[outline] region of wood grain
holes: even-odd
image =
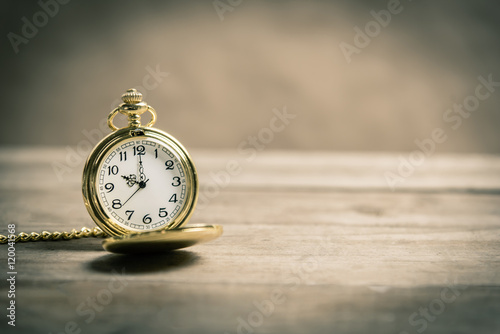
[[[499,306],[500,288],[500,157],[484,155],[438,155],[430,158],[394,191],[388,187],[383,176],[386,171],[397,170],[399,154],[326,153],[318,152],[262,152],[253,160],[230,151],[193,151],[192,155],[199,170],[203,199],[190,223],[223,224],[225,234],[216,241],[164,255],[136,257],[113,255],[102,250],[99,239],[17,244],[17,327],[13,330],[3,319],[0,325],[1,332],[60,333],[73,321],[82,333],[226,333],[401,333],[453,333],[494,333],[500,330]],[[5,233],[7,224],[15,223],[18,231],[67,230],[93,224],[83,205],[80,189],[81,163],[77,164],[59,181],[51,163],[65,160],[65,148],[2,148],[0,152],[0,229]],[[237,161],[242,170],[225,182],[221,176],[230,160]],[[123,289],[110,294],[111,300],[104,299],[110,288],[123,281]],[[3,306],[7,303],[7,288],[4,282],[0,297]],[[6,273],[6,249],[0,249],[0,260]],[[98,302],[91,320],[89,300]],[[428,319],[419,314],[421,307],[431,311]]]

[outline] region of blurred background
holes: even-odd
[[[382,23],[377,22],[372,11],[389,13],[390,1],[211,1],[69,1],[44,0],[36,1],[4,1],[1,16],[3,32],[1,62],[4,127],[0,133],[1,145],[76,145],[87,137],[120,101],[119,97],[128,88],[137,87],[158,113],[157,127],[174,135],[189,148],[234,148],[269,124],[275,108],[297,116],[266,148],[272,149],[387,151],[407,151],[416,149],[415,139],[430,138],[433,130],[439,127],[445,131],[448,139],[437,147],[438,152],[467,152],[500,153],[499,128],[500,87],[476,107],[468,116],[452,122],[444,119],[447,110],[475,94],[479,75],[500,82],[500,4],[492,1],[401,1],[394,13]]]

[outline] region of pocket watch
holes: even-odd
[[[195,165],[185,148],[173,136],[153,127],[157,117],[155,109],[142,101],[142,94],[135,89],[129,89],[122,96],[123,102],[109,114],[107,122],[113,132],[102,139],[92,150],[84,166],[82,182],[83,199],[86,207],[97,227],[90,229],[85,227],[78,231],[74,229],[70,232],[19,233],[19,235],[0,236],[0,244],[22,241],[59,240],[78,239],[84,237],[108,237],[103,242],[104,249],[112,252],[129,254],[167,251],[185,247],[217,238],[222,234],[222,227],[218,225],[200,225],[184,226],[192,214],[197,201],[198,191],[198,179]],[[122,128],[115,127],[113,120],[119,113],[127,117],[128,125]],[[150,112],[151,120],[145,125],[141,125],[141,115]]]
[[[198,182],[195,166],[187,151],[178,141],[168,134],[152,127],[156,120],[156,111],[141,100],[143,95],[134,89],[129,89],[122,97],[123,103],[108,115],[108,125],[113,131],[96,145],[88,157],[83,172],[82,188],[85,205],[94,222],[105,232],[112,236],[116,236],[133,233],[176,228],[186,223],[193,211],[197,200]],[[128,116],[128,126],[118,129],[113,123],[114,117],[120,113]],[[151,113],[151,122],[141,127],[140,116],[146,112]]]
[[[142,101],[142,94],[135,89],[129,89],[122,96],[123,103],[116,108],[109,114],[107,124],[114,131],[101,140],[90,153],[83,170],[82,188],[85,205],[91,217],[100,229],[113,238],[105,241],[103,245],[106,250],[125,252],[129,249],[135,252],[176,248],[217,237],[222,233],[222,227],[213,225],[182,228],[192,214],[197,201],[198,191],[198,179],[195,166],[186,149],[172,136],[158,129],[152,127],[157,117],[155,109]],[[128,125],[122,128],[115,127],[113,120],[120,113],[128,118]],[[145,126],[141,125],[141,115],[150,112],[151,120]]]

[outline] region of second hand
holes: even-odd
[[[143,181],[139,182],[139,187],[126,201],[122,204],[122,208],[139,190],[144,188],[146,187],[146,183],[150,180],[148,179],[145,181]]]

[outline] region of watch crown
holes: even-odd
[[[136,104],[141,102],[142,100],[142,94],[135,89],[133,87],[132,89],[128,89],[121,97],[124,103],[129,104]]]

